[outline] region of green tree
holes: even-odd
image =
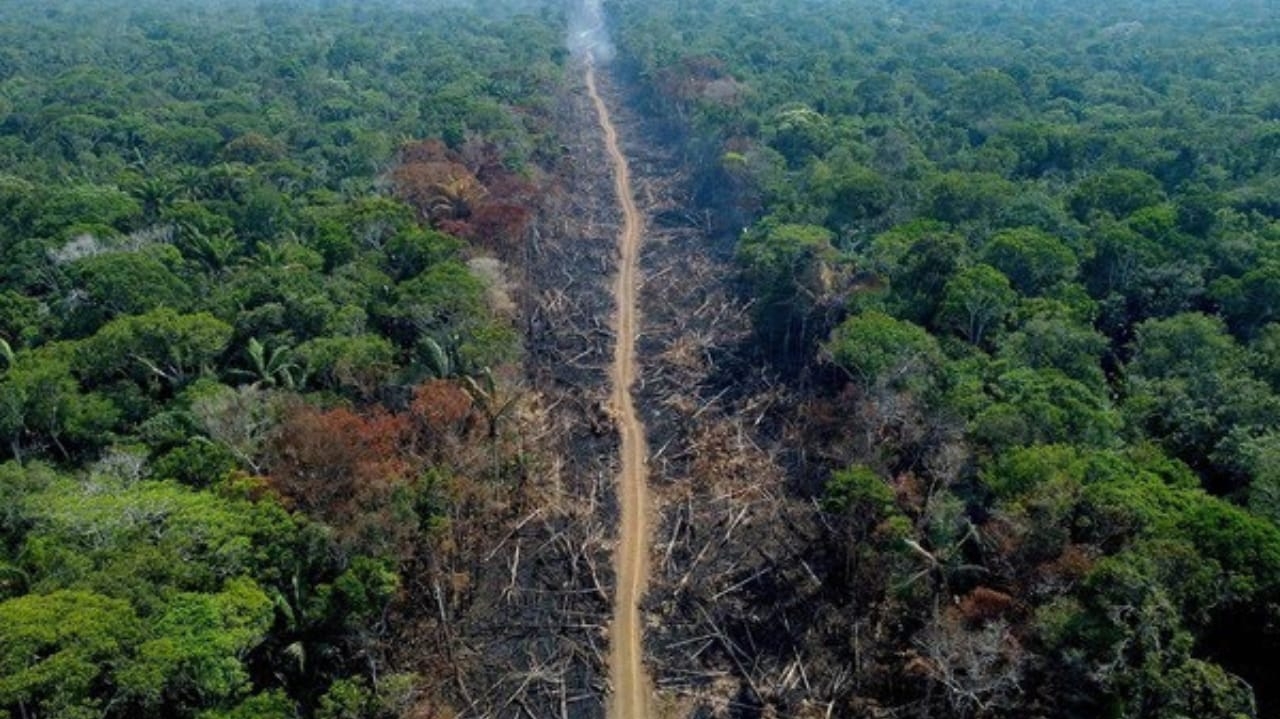
[[[33,228],[36,235],[49,237],[62,235],[65,230],[76,225],[106,227],[118,231],[127,231],[141,215],[142,207],[137,201],[119,188],[109,186],[77,185],[49,193],[40,205],[40,212]]]
[[[1102,360],[1109,347],[1108,339],[1087,326],[1062,317],[1048,316],[1035,316],[1023,323],[1017,330],[1006,335],[999,341],[998,356],[1017,366],[1026,366],[1035,369],[1055,369],[1095,390],[1102,390],[1106,381],[1102,368]]]
[[[1112,169],[1089,177],[1080,182],[1069,198],[1069,205],[1078,220],[1086,222],[1094,212],[1106,212],[1118,219],[1143,208],[1164,202],[1165,196],[1158,180],[1145,172],[1132,169]]]
[[[973,418],[970,431],[977,440],[998,450],[1010,447],[1037,444],[1070,443],[1098,447],[1114,445],[1116,432],[1120,426],[1119,417],[1097,392],[1055,370],[1016,369],[1001,375],[997,378],[991,391],[993,401]]]
[[[82,451],[96,448],[105,443],[119,416],[118,410],[100,394],[84,393],[72,372],[73,362],[70,357],[75,348],[64,345],[47,345],[37,349],[15,353],[12,364],[0,380],[0,432],[7,441],[10,456],[22,460],[28,451],[38,452],[52,446],[65,460]]]
[[[1197,313],[1187,313],[1166,319],[1145,321],[1136,328],[1132,359],[1126,367],[1127,398],[1123,408],[1130,421],[1194,467],[1216,473],[1218,482],[1224,481],[1238,462],[1236,439],[1242,434],[1252,434],[1274,426],[1280,405],[1267,384],[1251,376],[1246,365],[1247,355],[1228,333],[1222,320]]]
[[[922,325],[929,325],[936,316],[946,284],[955,272],[964,251],[964,240],[937,222],[919,221],[891,229],[873,239],[867,263],[875,270],[889,278],[890,294],[886,304],[893,315]]]
[[[821,323],[814,315],[834,290],[837,254],[832,244],[833,234],[821,226],[765,223],[743,236],[738,246],[738,256],[757,299],[755,313],[756,328],[764,341],[780,358],[788,358],[809,345]]]
[[[927,388],[941,364],[941,352],[936,341],[922,328],[911,323],[895,319],[880,312],[869,311],[847,319],[835,329],[824,349],[836,364],[848,372],[865,390],[876,386],[920,390]]]
[[[136,646],[137,657],[118,673],[120,692],[147,708],[191,709],[228,703],[242,696],[250,686],[248,672],[242,658],[263,641],[274,620],[273,602],[256,584],[246,579],[232,579],[216,594],[182,593],[170,598],[159,615],[147,623],[150,638]]]
[[[1267,325],[1280,319],[1280,259],[1266,261],[1251,269],[1239,278],[1221,277],[1212,284],[1211,293],[1222,306],[1224,315],[1236,333],[1247,340],[1253,338]]]
[[[171,389],[178,388],[202,374],[210,371],[215,361],[225,350],[232,336],[232,328],[208,313],[182,314],[168,308],[161,308],[142,315],[122,317],[110,322],[81,344],[76,353],[76,370],[91,383],[100,383],[119,378],[130,378],[143,387],[153,387],[157,384]]]
[[[975,173],[954,171],[937,176],[928,185],[927,193],[929,213],[932,218],[953,224],[971,223],[981,226],[987,226],[994,221],[1011,197],[1016,194],[1013,184],[998,175],[987,173]]]
[[[60,590],[45,594],[31,594],[0,602],[0,704],[18,716],[36,716],[89,717],[102,715],[113,693],[117,672],[143,633],[143,626],[127,602],[80,590]]]
[[[980,264],[959,271],[945,286],[940,314],[940,323],[957,331],[972,344],[981,346],[989,333],[1000,328],[1015,306],[1017,297],[1007,277],[997,269],[985,264]]]
[[[834,139],[834,133],[829,120],[820,113],[802,105],[790,105],[779,109],[767,127],[766,134],[769,144],[786,158],[791,167],[798,167],[813,157],[822,157],[830,147]]]
[[[160,307],[167,307],[181,311],[189,305],[192,295],[190,282],[179,274],[183,258],[175,248],[167,244],[156,244],[135,252],[107,252],[78,260],[68,268],[69,274],[84,293],[83,301],[96,310],[90,318],[90,331],[103,321],[120,315],[141,314]]]
[[[294,354],[305,371],[301,372],[322,388],[353,390],[362,396],[369,396],[378,387],[390,379],[395,370],[398,353],[394,345],[379,335],[365,334],[348,337],[320,337],[298,346]]]
[[[1075,255],[1064,243],[1042,231],[1030,227],[998,232],[983,249],[983,261],[1004,273],[1016,289],[1024,295],[1031,296],[1042,294],[1055,284],[1071,280],[1075,277],[1077,266]]]

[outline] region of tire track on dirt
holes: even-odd
[[[639,247],[641,240],[641,219],[633,194],[628,163],[619,146],[618,137],[607,107],[598,91],[593,63],[587,62],[585,82],[596,111],[613,169],[617,198],[623,213],[623,227],[618,239],[619,265],[614,283],[615,307],[615,352],[611,371],[612,391],[611,404],[621,439],[621,468],[618,490],[621,519],[615,563],[617,581],[611,635],[610,669],[613,691],[609,715],[615,719],[647,719],[650,714],[650,682],[643,664],[643,634],[638,606],[647,582],[648,569],[649,529],[645,434],[634,406],[632,391],[636,373],[636,339],[638,332]]]

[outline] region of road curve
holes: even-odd
[[[649,535],[646,459],[647,451],[643,426],[636,413],[631,392],[635,377],[636,339],[638,332],[638,257],[641,238],[641,222],[631,185],[628,163],[619,146],[617,134],[607,108],[598,91],[593,64],[588,61],[585,82],[596,111],[613,169],[617,197],[623,213],[623,227],[618,239],[619,265],[614,283],[616,343],[611,374],[613,411],[621,439],[621,471],[618,487],[621,523],[614,562],[617,580],[611,635],[610,672],[613,689],[609,714],[614,719],[647,719],[650,715],[651,685],[643,664],[643,635],[638,604],[647,584]]]

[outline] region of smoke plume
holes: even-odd
[[[607,63],[612,59],[614,52],[604,21],[604,15],[600,0],[579,0],[568,25],[567,47],[574,56],[600,64]]]

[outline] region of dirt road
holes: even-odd
[[[643,636],[638,605],[647,581],[649,537],[646,461],[647,451],[643,427],[635,411],[631,391],[635,376],[635,346],[638,329],[638,258],[641,235],[641,219],[634,199],[627,160],[620,150],[616,130],[596,85],[594,67],[588,63],[585,81],[606,141],[606,147],[612,163],[616,192],[623,214],[624,223],[619,239],[619,266],[614,286],[616,343],[611,373],[612,389],[612,407],[621,437],[621,472],[618,489],[621,519],[615,565],[617,580],[611,636],[610,674],[614,691],[609,715],[615,719],[644,719],[649,716],[650,682],[643,665]]]

